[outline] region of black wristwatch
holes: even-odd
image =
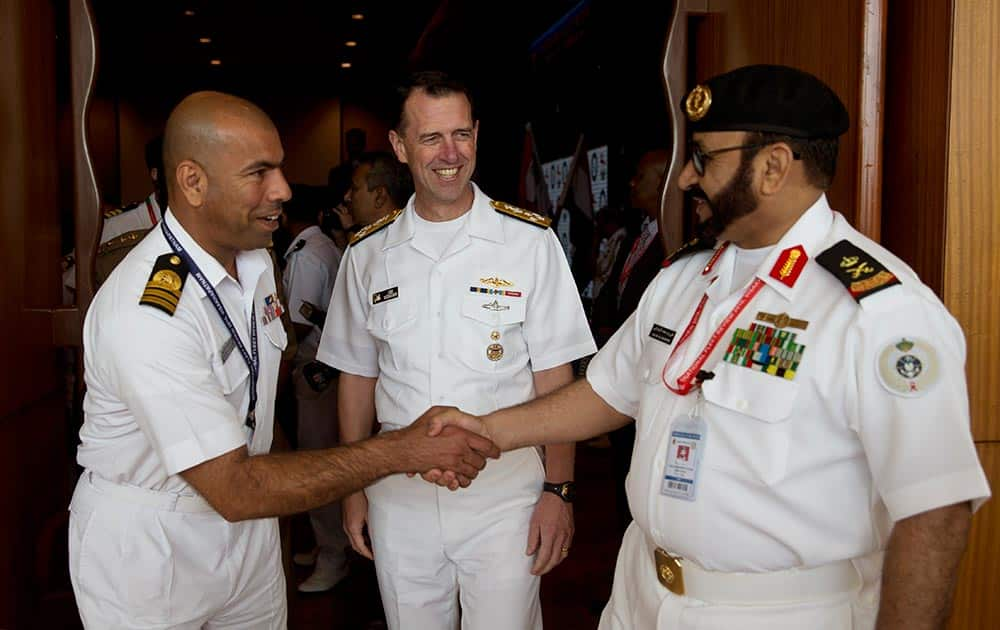
[[[576,496],[575,484],[572,480],[560,483],[554,483],[544,482],[543,486],[543,490],[557,495],[564,501],[572,504]]]

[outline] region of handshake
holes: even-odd
[[[485,425],[479,418],[464,413],[453,407],[432,407],[412,424],[404,429],[384,434],[384,439],[397,441],[400,448],[405,472],[411,476],[419,473],[425,480],[453,490],[469,486],[471,482],[486,465],[488,458],[497,459],[500,455],[500,449],[490,437]]]

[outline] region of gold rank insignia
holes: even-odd
[[[876,259],[860,248],[845,239],[840,241],[817,256],[816,261],[845,286],[852,297],[859,303],[868,296],[896,285],[902,284],[898,278]]]
[[[98,255],[104,255],[110,252],[126,246],[131,246],[135,243],[140,240],[148,233],[149,229],[141,229],[124,233],[100,244],[98,251]]]
[[[490,204],[497,212],[542,228],[548,228],[552,222],[551,218],[499,201],[491,201]]]
[[[706,116],[712,103],[712,93],[709,87],[705,85],[698,85],[690,92],[685,101],[685,110],[690,121],[698,121]]]
[[[767,313],[762,311],[757,313],[756,319],[765,322],[773,324],[776,328],[780,329],[789,327],[798,328],[803,330],[807,329],[809,322],[805,320],[791,318],[787,313],[775,314]]]
[[[172,316],[177,308],[186,278],[189,272],[188,268],[179,255],[172,253],[166,253],[157,258],[149,279],[139,301],[140,304],[154,307]]]
[[[495,287],[508,287],[513,286],[513,283],[507,280],[500,278],[496,276],[492,276],[487,278],[480,278],[479,280],[481,284],[483,284]]]
[[[349,245],[353,246],[391,224],[402,214],[403,210],[400,209],[386,215],[358,231],[350,241]]]

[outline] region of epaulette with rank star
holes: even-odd
[[[353,246],[361,241],[391,224],[402,214],[403,210],[400,209],[386,215],[358,231],[350,241],[349,245]]]
[[[860,303],[862,299],[877,292],[901,283],[899,279],[874,258],[847,240],[842,240],[815,257],[816,261],[844,285],[855,300]]]
[[[176,310],[189,269],[181,257],[174,253],[167,253],[158,257],[156,261],[139,303],[156,308],[172,316]]]
[[[541,228],[546,229],[550,227],[552,219],[548,217],[499,201],[491,201],[490,204],[497,212],[531,224]]]
[[[690,241],[676,249],[665,258],[662,264],[663,269],[680,259],[697,252],[714,248],[717,240],[713,238],[703,238],[699,237]]]

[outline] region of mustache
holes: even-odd
[[[685,196],[690,200],[697,200],[707,202],[709,201],[709,197],[701,188],[701,187],[696,184],[686,190],[685,191]]]

